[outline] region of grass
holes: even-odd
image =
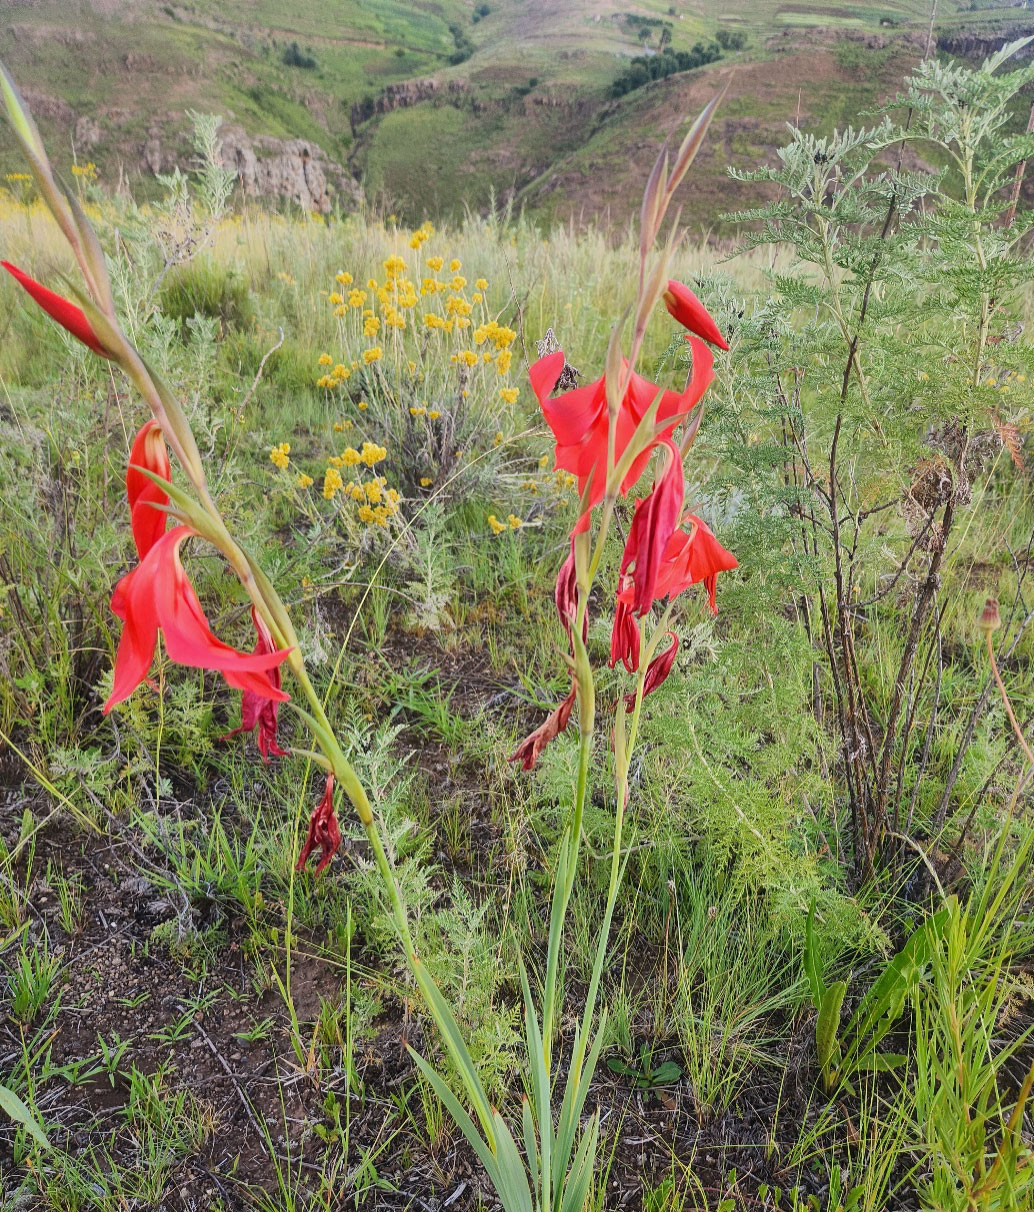
[[[603,985],[611,1017],[590,1105],[601,1109],[606,1170],[590,1202],[601,1208],[960,1208],[980,1166],[997,1193],[1020,1189],[1028,1156],[1021,1085],[1029,1065],[1030,829],[1018,805],[1026,776],[997,702],[974,731],[948,831],[935,831],[936,799],[988,670],[970,623],[987,594],[1020,603],[1033,515],[1027,477],[1002,454],[983,467],[939,585],[939,728],[916,789],[915,842],[925,862],[853,879],[844,784],[824,669],[804,608],[832,576],[828,560],[797,557],[776,504],[755,510],[751,492],[784,491],[767,348],[749,344],[793,268],[788,248],[758,249],[721,262],[711,248],[684,244],[672,272],[698,286],[733,341],[711,393],[688,497],[723,537],[734,534],[742,571],[721,577],[717,620],[702,594],[679,600],[677,669],[643,709],[643,759],[632,770],[625,876]],[[227,739],[240,703],[219,678],[157,659],[153,685],[103,717],[119,629],[105,602],[130,550],[120,487],[129,443],[143,413],[119,382],[9,293],[0,302],[0,607],[2,614],[0,873],[0,1071],[55,1145],[47,1151],[16,1125],[0,1125],[1,1195],[46,1210],[187,1204],[279,1210],[439,1201],[463,1210],[489,1202],[473,1157],[404,1045],[437,1055],[425,1008],[398,961],[396,931],[362,831],[343,816],[344,849],[320,880],[293,866],[323,779],[300,755],[262,764],[250,738]],[[220,501],[281,588],[331,713],[383,818],[422,961],[454,1002],[484,1084],[516,1123],[523,1075],[518,956],[537,972],[547,943],[545,919],[575,772],[576,741],[561,736],[529,777],[506,759],[566,686],[552,592],[577,503],[550,466],[551,446],[523,374],[548,326],[589,380],[602,364],[612,319],[634,294],[632,238],[568,225],[545,231],[503,210],[436,231],[416,250],[411,230],[371,214],[330,221],[250,211],[211,223],[204,257],[164,278],[151,211],[93,194],[88,201],[107,239],[117,225],[131,259],[116,261],[119,298],[146,352],[186,401]],[[512,367],[459,371],[437,330],[380,330],[383,358],[363,367],[359,309],[338,318],[329,292],[358,288],[400,255],[416,278],[433,254],[459,259],[476,319],[512,328]],[[844,981],[844,1051],[850,1057],[852,1017],[920,921],[928,922],[931,948],[879,1021],[881,1062],[821,1072],[805,962],[810,910],[825,985]],[[568,1043],[602,921],[613,807],[606,738],[593,754],[582,866],[560,962],[561,1041]],[[385,486],[404,486],[400,515],[384,528],[362,522],[350,501],[321,494],[331,455],[366,441],[383,442]],[[856,631],[861,681],[880,720],[889,711],[909,600],[903,591],[870,612]],[[879,501],[909,485],[923,433],[892,453],[859,425],[847,453],[851,481]],[[3,199],[4,255],[51,280],[71,268],[45,215]],[[238,588],[199,546],[186,560],[217,635],[248,647],[250,623]],[[939,399],[953,398],[955,365],[909,351],[877,380],[902,427],[917,410],[912,373],[927,364]],[[860,594],[875,594],[910,532],[896,509],[859,557]],[[995,346],[1012,398],[978,387],[1004,416],[1025,418],[1029,393],[1021,349]],[[810,354],[803,406],[823,442],[834,415],[823,377],[837,359]],[[604,603],[594,604],[587,642],[607,701],[626,689],[622,672],[605,670],[610,638]],[[1026,721],[1034,702],[1029,635],[1002,664],[1013,708]],[[652,321],[643,350],[648,373],[678,379],[670,320]],[[410,110],[380,128],[405,132],[414,157],[430,140],[426,116]],[[893,360],[918,326],[887,305],[884,356]],[[825,340],[810,311],[798,307],[785,339]],[[336,388],[318,387],[321,352],[351,372]],[[284,709],[281,740],[301,745],[303,731]],[[455,427],[444,444],[428,415],[440,409]],[[289,467],[274,467],[269,451],[288,441]],[[366,8],[363,20],[386,23],[391,9]],[[521,522],[493,534],[488,514]],[[317,10],[298,8],[299,34]]]

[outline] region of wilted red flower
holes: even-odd
[[[717,614],[716,597],[717,573],[738,568],[738,562],[733,554],[723,547],[706,524],[695,515],[687,514],[684,520],[693,523],[693,530],[688,534],[678,528],[670,538],[658,571],[655,587],[655,599],[675,598],[692,584],[703,582],[707,589],[712,611]],[[619,592],[619,600],[631,605],[634,601],[634,588],[627,585]]]
[[[251,732],[258,726],[258,748],[265,762],[269,762],[269,755],[287,756],[287,752],[278,745],[278,721],[279,701],[266,694],[260,695],[246,688],[242,693],[240,726],[219,739],[226,740],[242,732]],[[275,651],[271,633],[265,621],[253,606],[252,615],[257,634],[254,654],[269,654]],[[281,669],[277,666],[267,672],[266,676],[273,689],[279,691],[281,687]]]
[[[656,594],[655,590],[659,569],[669,542],[677,527],[682,514],[684,499],[684,480],[682,462],[678,451],[669,440],[664,443],[667,466],[650,493],[645,499],[638,501],[628,535],[620,569],[621,583],[626,585],[625,576],[630,574],[634,592],[632,607],[640,617],[650,610]]]
[[[640,658],[641,637],[639,627],[630,605],[622,601],[619,595],[616,605],[612,636],[610,667],[614,668],[620,659],[628,672],[632,673],[638,670]]]
[[[605,377],[552,399],[551,395],[567,362],[562,350],[537,360],[530,368],[530,380],[556,441],[556,466],[577,476],[583,496],[590,481],[589,509],[600,502],[605,494],[608,450],[609,417]],[[700,400],[713,378],[713,355],[704,343],[691,336],[694,368],[684,392],[664,391],[645,378],[633,373],[617,416],[615,442],[615,459],[620,460],[646,413],[660,394],[660,401],[656,417],[661,430],[633,462],[619,489],[626,494],[641,476],[654,446],[668,436]],[[588,510],[575,526],[575,534],[589,526]]]
[[[319,804],[310,817],[308,834],[296,866],[296,870],[303,871],[313,850],[319,846],[321,852],[321,858],[314,874],[320,875],[341,845],[342,836],[333,801],[334,785],[334,774],[328,773],[324,794]]]
[[[577,616],[577,577],[574,541],[572,537],[569,555],[559,570],[555,590],[555,601],[559,617],[570,638],[574,622]],[[587,641],[589,621],[587,609],[583,618],[583,641]]]
[[[219,670],[231,685],[267,698],[285,701],[290,697],[270,682],[266,672],[286,660],[290,649],[258,654],[245,654],[218,640],[212,632],[193,587],[180,562],[179,549],[184,540],[197,532],[186,526],[177,526],[154,542],[138,566],[125,575],[117,585],[112,600],[112,609],[125,623],[116,659],[113,691],[104,708],[105,714],[130,695],[147,677],[154,655],[160,627],[170,659],[187,666]]]
[[[558,735],[566,729],[576,697],[576,690],[574,685],[565,699],[547,718],[542,725],[526,738],[510,758],[510,762],[519,761],[524,770],[529,771],[534,767],[542,751]]]
[[[82,309],[40,284],[9,262],[3,260],[2,266],[13,276],[48,315],[95,353],[106,358],[112,357],[101,343]]]
[[[146,422],[137,433],[131,451],[126,483],[133,535],[138,554],[142,558],[167,530],[168,515],[164,510],[156,507],[169,504],[169,496],[139,469],[143,468],[171,482],[171,466],[161,427],[155,419]]]
[[[652,659],[648,667],[644,680],[643,698],[657,690],[667,678],[671,671],[679,648],[679,640],[675,632],[666,633],[672,638],[672,645],[662,653]],[[625,701],[626,713],[631,713],[635,709],[636,694],[634,691],[625,695]]]
[[[723,350],[727,351],[729,347],[713,319],[701,301],[691,289],[678,281],[670,280],[663,296],[668,312],[684,327]]]

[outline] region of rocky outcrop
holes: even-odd
[[[303,139],[282,140],[267,136],[249,136],[238,126],[224,124],[220,129],[222,163],[237,174],[244,194],[249,197],[286,199],[305,209],[325,213],[331,210],[335,193],[344,207],[351,208],[358,204],[362,196],[360,186],[340,165],[329,159],[318,145]]]
[[[349,118],[354,135],[357,128],[374,116],[385,114],[427,101],[437,102],[441,104],[454,104],[465,98],[469,92],[469,85],[463,80],[451,80],[444,82],[434,78],[425,78],[388,85],[375,97],[369,97],[352,105]]]

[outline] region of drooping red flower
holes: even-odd
[[[508,760],[512,762],[520,762],[523,769],[527,771],[533,769],[541,753],[549,743],[567,727],[576,698],[576,690],[573,685],[570,692],[560,705],[552,711],[543,724],[526,738]]]
[[[49,316],[95,353],[104,358],[111,358],[110,354],[101,343],[82,309],[40,284],[9,262],[3,260],[0,264],[10,273]]]
[[[611,646],[610,668],[614,668],[620,659],[629,673],[635,672],[639,669],[641,639],[639,627],[631,606],[619,598],[616,603]]]
[[[132,530],[138,554],[142,559],[167,530],[168,514],[157,506],[169,505],[169,496],[140,469],[143,468],[167,481],[171,481],[171,465],[161,428],[156,420],[150,419],[139,430],[132,446],[126,480],[127,494],[131,515]]]
[[[268,763],[270,754],[277,756],[287,756],[288,752],[278,745],[278,723],[279,701],[266,694],[260,695],[247,688],[242,693],[240,726],[219,739],[225,740],[244,732],[251,732],[258,726],[258,747],[264,762]],[[252,614],[257,636],[254,654],[268,654],[275,651],[272,635],[265,621],[253,605]],[[272,688],[278,692],[281,688],[281,671],[278,665],[268,671],[266,676]]]
[[[684,500],[684,477],[680,453],[668,439],[663,445],[667,464],[649,495],[636,503],[635,513],[629,531],[620,569],[621,584],[625,584],[625,576],[630,575],[634,591],[632,606],[636,614],[641,617],[650,610],[654,600],[659,569],[669,542],[680,521]]]
[[[580,492],[584,495],[590,483],[588,509],[599,503],[605,494],[608,450],[609,418],[605,377],[555,398],[550,398],[567,361],[562,350],[540,359],[530,367],[530,380],[556,441],[556,466],[578,477]],[[661,429],[633,462],[619,489],[626,494],[640,478],[655,445],[669,437],[679,423],[697,405],[713,378],[713,354],[703,342],[689,335],[693,351],[693,371],[684,392],[665,390],[633,372],[617,415],[615,441],[615,459],[620,460],[647,412],[660,394],[657,419]],[[589,524],[588,510],[577,522],[574,533],[585,530]]]
[[[673,642],[664,652],[654,657],[649,664],[644,680],[643,698],[657,690],[667,678],[672,670],[679,647],[679,637],[673,632],[667,632]],[[625,703],[626,713],[630,713],[635,709],[636,694],[634,691],[625,695]]]
[[[324,794],[319,804],[310,817],[308,834],[296,865],[296,870],[303,871],[313,850],[318,847],[321,851],[321,857],[314,874],[320,875],[341,845],[342,835],[334,807],[334,774],[328,773]]]
[[[187,666],[219,670],[231,686],[283,702],[290,697],[271,683],[266,673],[286,660],[290,650],[245,654],[220,641],[212,632],[193,587],[181,564],[179,550],[184,540],[197,532],[186,526],[177,526],[157,540],[144,556],[139,565],[124,576],[117,585],[112,600],[112,609],[125,623],[116,659],[113,691],[104,709],[106,713],[126,698],[146,679],[154,657],[158,633],[161,628],[169,658]]]
[[[667,309],[674,319],[686,328],[721,349],[727,351],[729,347],[714,320],[695,293],[681,282],[670,280],[663,296]]]
[[[574,623],[577,617],[578,598],[577,591],[577,577],[574,539],[572,538],[569,554],[559,571],[555,589],[555,601],[559,617],[570,639]],[[589,624],[588,609],[583,616],[582,634],[583,642],[587,641]]]
[[[703,582],[708,592],[711,609],[717,615],[716,594],[717,573],[738,568],[738,562],[733,554],[723,547],[706,524],[695,515],[687,514],[684,520],[693,524],[690,534],[678,528],[670,538],[659,568],[654,589],[656,599],[675,598],[692,584]],[[626,584],[619,593],[619,600],[631,605],[634,601],[634,587]]]

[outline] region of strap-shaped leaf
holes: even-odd
[[[534,1117],[528,1097],[524,1096],[522,1100],[522,1130],[528,1169],[530,1170],[533,1187],[538,1187],[540,1177],[538,1159],[538,1150]]]
[[[494,1129],[491,1106],[450,1006],[418,957],[413,955],[411,959],[411,967],[429,1010],[433,1016],[480,1121],[490,1148],[495,1151]]]
[[[505,1206],[515,1209],[519,1212],[533,1212],[533,1202],[527,1168],[509,1128],[496,1109],[492,1113],[495,1136],[500,1184],[498,1192]]]
[[[842,1004],[847,990],[847,984],[843,981],[837,981],[826,988],[819,1002],[816,1026],[816,1040],[817,1056],[820,1068],[824,1076],[828,1076],[831,1062],[839,1052],[839,1030]]]
[[[546,1195],[551,1189],[552,1141],[553,1137],[552,1108],[552,1089],[546,1064],[543,1041],[531,993],[530,985],[523,960],[519,960],[519,968],[525,1005],[525,1029],[532,1089],[533,1108],[528,1109],[538,1127],[541,1174],[535,1178],[537,1186],[540,1178],[544,1205]],[[532,1160],[532,1155],[530,1149],[528,1155],[530,1167]],[[527,1129],[525,1129],[526,1145],[527,1141]]]
[[[0,1085],[0,1107],[14,1122],[23,1126],[38,1144],[47,1149],[52,1148],[46,1135],[28,1108],[16,1094],[6,1086]]]
[[[822,975],[817,941],[814,928],[814,920],[816,909],[816,903],[814,897],[811,902],[806,924],[804,956],[804,965],[815,1009],[819,1009],[825,989],[825,985]]]
[[[563,1194],[559,1212],[583,1212],[588,1199],[590,1186],[594,1172],[599,1133],[599,1118],[597,1113],[583,1136]]]
[[[407,1045],[408,1050],[414,1062],[421,1072],[425,1076],[480,1160],[493,1187],[499,1192],[499,1170],[497,1158],[449,1086],[427,1061]],[[508,1208],[508,1212],[517,1212],[517,1210]]]

